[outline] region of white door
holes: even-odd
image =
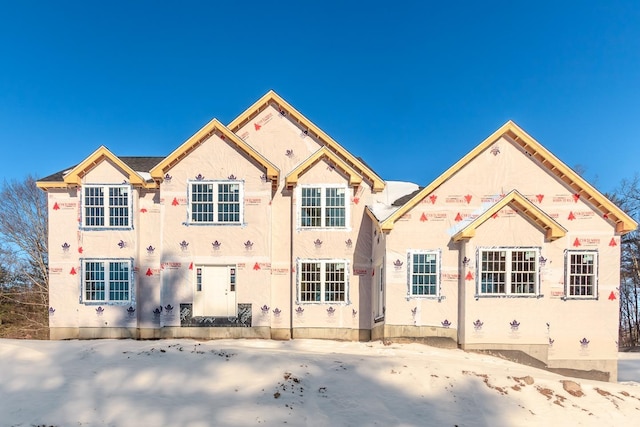
[[[196,276],[194,293],[193,312],[193,316],[237,316],[236,304],[235,275],[235,266],[198,266],[196,269]]]

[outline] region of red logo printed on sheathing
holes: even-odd
[[[603,216],[604,219],[608,219],[609,218],[608,213],[604,213]]]
[[[193,270],[193,263],[191,262],[189,266],[189,270]]]
[[[147,272],[145,273],[147,277],[148,276],[152,276],[153,274],[152,270],[150,269],[152,268],[148,268]]]
[[[609,241],[609,246],[612,247],[618,246],[617,245],[617,241],[616,243],[615,238],[612,238],[610,242]]]
[[[356,204],[356,206],[359,202],[359,197],[354,197],[353,200],[354,204]]]
[[[577,203],[580,198],[580,194],[576,193],[575,192],[572,196],[575,203]]]
[[[257,131],[261,129],[261,125],[260,125],[256,123],[254,123],[254,127],[256,131]]]
[[[571,211],[568,216],[568,220],[575,220],[575,216],[573,212]]]
[[[429,196],[429,200],[430,200],[432,204],[435,204],[437,199],[437,195],[433,194]]]
[[[83,252],[83,247],[78,247],[78,253],[82,254]]]
[[[172,200],[172,205],[175,206],[179,205],[179,203],[177,199],[177,198],[174,197],[173,202]]]
[[[472,195],[467,194],[467,195],[464,196],[465,201],[466,199],[467,204],[471,204],[470,203],[472,199]]]
[[[261,269],[260,265],[256,262],[253,267],[253,270],[259,270]]]
[[[581,244],[578,238],[576,238],[573,243],[573,246],[576,247],[582,246],[581,245]]]
[[[496,219],[498,216],[498,212],[495,212],[491,217],[494,219]]]
[[[466,281],[470,281],[475,279],[474,278],[470,270],[466,275],[465,278]]]
[[[608,299],[612,301],[616,299],[616,297],[613,291],[612,290],[608,298]]]
[[[225,140],[225,135],[222,135],[221,133],[220,138],[220,139]]]
[[[427,221],[428,220],[426,214],[423,212],[420,218],[420,221],[423,222]]]
[[[141,208],[140,211],[142,213],[146,213],[147,211],[147,209],[145,208]]]
[[[536,196],[538,203],[542,203],[543,199],[544,199],[544,195],[543,194],[540,194],[536,195]]]
[[[57,202],[55,202],[52,208],[54,210],[59,210],[60,208]]]
[[[72,275],[76,275],[77,273],[74,267],[72,267],[70,271],[71,276]]]
[[[456,223],[457,222],[462,221],[462,217],[460,213],[458,212],[455,218]]]

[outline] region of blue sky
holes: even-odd
[[[167,155],[214,116],[227,124],[271,88],[355,155],[363,157],[384,179],[413,181],[424,186],[511,118],[568,165],[585,169],[584,177],[602,191],[612,191],[624,178],[632,178],[637,170],[640,134],[640,1],[558,1],[378,2],[313,1],[233,2],[193,1],[172,2],[152,1],[0,1],[0,140],[4,179],[21,179],[29,173],[42,177],[77,163],[103,144],[117,155]]]

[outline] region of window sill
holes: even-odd
[[[80,230],[85,231],[130,231],[134,229],[131,225],[131,227],[88,227],[82,226],[81,225]]]
[[[349,227],[297,227],[298,232],[299,231],[349,231],[352,229]]]
[[[522,298],[539,299],[544,297],[544,294],[519,295],[507,294],[475,294],[474,298],[477,300],[487,298],[502,298],[513,299]]]
[[[599,299],[598,296],[570,296],[564,295],[561,299],[565,301],[569,300],[578,301],[595,301]]]
[[[242,227],[246,226],[246,223],[238,222],[186,222],[181,223],[186,226],[229,226]]]
[[[407,295],[406,299],[409,300],[436,300],[439,302],[442,300],[446,299],[446,296],[442,295]]]
[[[315,305],[326,305],[347,306],[351,304],[349,300],[348,302],[342,301],[326,301],[328,302],[320,301],[296,301],[295,304],[298,305],[304,306]]]
[[[80,301],[80,304],[87,306],[129,306],[134,305],[136,304],[132,301],[128,300],[129,301]]]

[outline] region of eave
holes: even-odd
[[[296,122],[311,136],[317,140],[324,146],[341,158],[352,168],[371,183],[373,193],[384,190],[385,184],[381,178],[361,161],[350,153],[344,148],[278,95],[272,89],[244,112],[231,122],[228,126],[231,132],[236,133],[240,128],[246,124],[267,107],[271,102],[282,112],[283,112]]]
[[[69,187],[69,185],[63,181],[38,181],[37,180],[36,185],[40,190],[46,191],[50,189],[54,189],[58,188],[61,189],[65,189]]]
[[[469,239],[475,236],[476,229],[486,221],[496,215],[499,211],[507,206],[511,206],[544,232],[546,240],[551,241],[566,236],[567,230],[517,191],[513,190],[469,223],[461,230],[455,234],[452,238],[456,242],[462,240]]]

